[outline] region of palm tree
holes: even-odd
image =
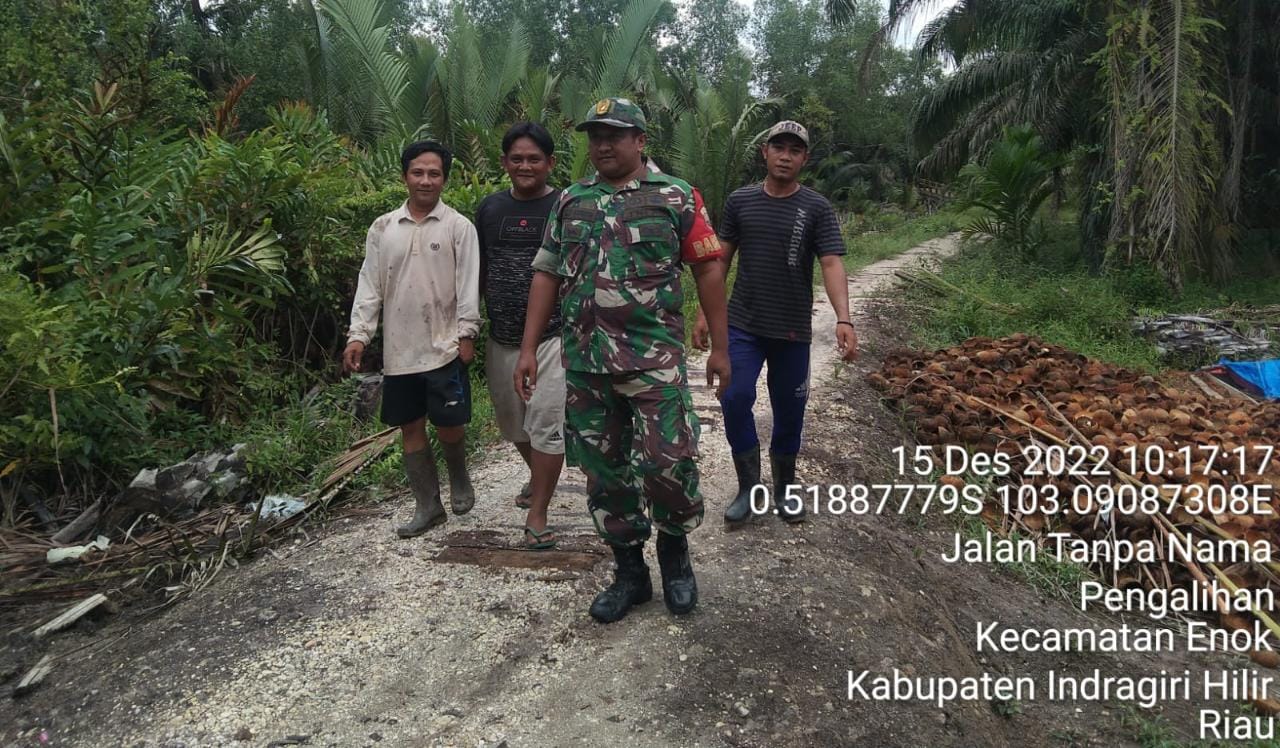
[[[1231,246],[1212,227],[1221,221],[1213,191],[1222,173],[1223,151],[1213,124],[1223,100],[1213,91],[1216,63],[1211,52],[1221,25],[1203,14],[1196,0],[1169,0],[1147,3],[1115,2],[1103,66],[1110,116],[1108,157],[1115,201],[1112,205],[1108,243],[1124,251],[1127,260],[1143,257],[1161,271],[1174,289],[1180,289],[1184,273],[1194,265],[1223,276],[1231,265]]]
[[[483,45],[478,31],[458,4],[454,12],[454,27],[436,73],[438,88],[420,91],[420,99],[428,113],[429,131],[447,140],[466,164],[486,174],[496,168],[501,132],[498,128],[515,93],[526,79],[530,46],[527,36],[518,21],[511,24],[504,39],[497,45]]]
[[[324,95],[323,105],[336,113],[336,124],[347,126],[347,131],[364,141],[390,132],[401,136],[409,128],[412,112],[406,92],[409,88],[409,67],[404,58],[391,48],[389,19],[381,0],[317,0],[313,6],[310,0],[305,0],[315,19],[316,38],[305,42],[303,57],[311,66],[308,76],[313,88]]]
[[[1053,176],[1061,161],[1061,156],[1046,149],[1042,139],[1029,126],[1007,128],[1003,138],[992,147],[984,164],[970,163],[959,174],[966,184],[959,204],[964,208],[979,208],[984,212],[963,228],[965,235],[981,234],[1003,241],[1020,252],[1026,259],[1033,259],[1043,238],[1038,217],[1040,208],[1053,191]]]
[[[668,0],[633,0],[627,6],[617,24],[606,36],[582,74],[566,76],[561,82],[559,108],[562,124],[581,121],[592,103],[604,97],[631,95],[650,104],[650,115],[658,114],[653,109],[670,108],[669,87],[663,84],[655,46],[651,39],[654,23]],[[590,169],[586,153],[586,140],[584,134],[571,132],[562,130],[561,144],[564,154],[560,161],[567,166],[569,178],[578,179],[585,175]],[[650,140],[655,140],[651,127]]]
[[[449,143],[465,166],[495,176],[502,123],[520,117],[544,122],[561,140],[561,161],[575,178],[586,171],[585,140],[566,127],[583,116],[591,103],[605,96],[633,94],[660,108],[671,106],[670,87],[662,80],[651,35],[655,21],[668,0],[633,0],[596,50],[597,57],[575,74],[565,77],[543,69],[529,70],[530,43],[520,23],[510,24],[499,43],[486,43],[461,6],[455,7],[451,31],[440,49],[426,39],[414,38],[404,51],[392,48],[388,16],[381,0],[311,0],[303,0],[314,18],[314,35],[299,48],[308,70],[308,86],[311,96],[335,113],[335,125],[370,146],[381,140],[397,143],[424,132]]]
[[[678,115],[674,131],[672,164],[676,173],[700,189],[714,223],[718,218],[728,194],[740,183],[743,172],[754,155],[760,136],[759,125],[764,116],[781,102],[777,99],[755,99],[747,88],[749,77],[730,74],[719,91],[700,80],[694,92],[694,104]]]
[[[315,6],[306,0],[313,16],[315,33],[302,47],[312,95],[330,110],[337,110],[337,125],[368,144],[383,138],[397,142],[425,133],[452,143],[463,161],[475,166],[488,165],[497,146],[492,132],[505,112],[513,93],[525,81],[530,44],[519,23],[511,25],[501,43],[485,46],[460,6],[455,11],[453,31],[442,54],[428,39],[414,37],[403,51],[392,46],[388,16],[382,0],[316,0]]]
[[[1092,127],[1087,103],[1094,94],[1097,70],[1088,60],[1106,39],[1101,24],[1081,12],[1079,0],[963,0],[926,25],[917,44],[921,57],[940,57],[956,70],[918,104],[911,125],[913,138],[921,156],[918,169],[927,176],[950,175],[971,160],[982,157],[1007,127],[1032,122],[1049,147],[1063,152],[1087,137]],[[911,3],[890,3],[904,14]]]
[[[922,173],[952,175],[966,162],[983,157],[1006,126],[1028,122],[1052,150],[1065,151],[1077,146],[1084,190],[1081,215],[1082,239],[1098,259],[1108,247],[1120,260],[1148,262],[1160,269],[1175,290],[1188,270],[1195,267],[1221,276],[1231,267],[1231,241],[1242,213],[1242,192],[1252,176],[1265,173],[1263,169],[1248,170],[1247,144],[1276,157],[1273,140],[1259,137],[1267,119],[1257,115],[1259,103],[1273,114],[1276,108],[1275,71],[1280,65],[1280,45],[1274,44],[1280,8],[1251,0],[1202,6],[1199,0],[962,0],[926,26],[919,43],[922,56],[942,55],[956,71],[918,105],[912,125]],[[888,20],[863,59],[866,65],[889,34],[924,4],[923,0],[890,0]],[[1218,56],[1230,38],[1239,44],[1226,61]]]

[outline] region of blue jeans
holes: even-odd
[[[726,435],[734,455],[756,448],[759,443],[754,416],[752,412],[756,397],[756,385],[763,365],[768,365],[767,384],[773,417],[770,451],[775,454],[794,455],[799,452],[809,387],[810,344],[756,336],[738,328],[729,326],[729,354],[731,365],[731,382],[721,401]]]

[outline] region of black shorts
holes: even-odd
[[[384,376],[380,419],[388,426],[401,426],[426,416],[432,425],[439,427],[452,427],[465,425],[471,421],[471,387],[468,367],[456,357],[451,363],[431,371],[400,375]]]

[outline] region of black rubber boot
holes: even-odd
[[[399,537],[411,538],[447,521],[447,515],[441,503],[438,474],[434,456],[429,444],[425,450],[404,454],[403,459],[409,485],[416,499],[415,515],[407,524],[397,527],[396,532]]]
[[[474,507],[475,498],[466,463],[466,456],[465,439],[453,443],[441,442],[441,445],[449,475],[451,492],[450,497],[451,509],[455,515],[464,515]]]
[[[612,546],[616,564],[615,580],[595,597],[589,611],[591,616],[602,623],[611,623],[619,620],[625,616],[631,607],[651,600],[653,592],[648,568],[643,560],[643,545],[622,547]]]
[[[657,543],[657,554],[662,581],[664,602],[671,613],[677,615],[689,614],[696,607],[698,596],[697,586],[688,551],[687,535],[677,536],[659,532]]]
[[[724,513],[725,523],[736,524],[743,522],[752,515],[751,506],[751,493],[753,488],[760,483],[760,476],[761,466],[759,445],[754,448],[742,453],[733,455],[733,460],[738,480],[738,493],[730,503]]]
[[[788,500],[787,486],[795,484],[796,455],[782,455],[771,453],[770,458],[774,484],[773,498],[779,517],[789,523],[796,523],[805,521],[804,494],[798,490],[792,490],[791,494],[794,498]]]

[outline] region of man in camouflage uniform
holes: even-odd
[[[617,565],[615,581],[595,598],[589,612],[602,623],[621,619],[631,606],[651,599],[652,587],[642,548],[655,525],[658,532],[657,553],[667,608],[676,615],[692,611],[698,596],[686,537],[704,518],[696,464],[698,423],[692,409],[685,368],[681,276],[682,262],[691,264],[713,341],[707,364],[707,383],[720,393],[728,383],[727,320],[724,280],[717,266],[721,251],[698,192],[684,181],[661,172],[644,157],[645,119],[639,107],[625,98],[599,101],[577,129],[588,132],[589,154],[598,173],[566,189],[549,218],[544,244],[536,257],[521,355],[514,373],[514,387],[527,400],[536,384],[537,366],[534,352],[559,290],[564,321],[562,355],[566,371],[566,457],[587,475],[590,513],[600,535],[613,549]]]

